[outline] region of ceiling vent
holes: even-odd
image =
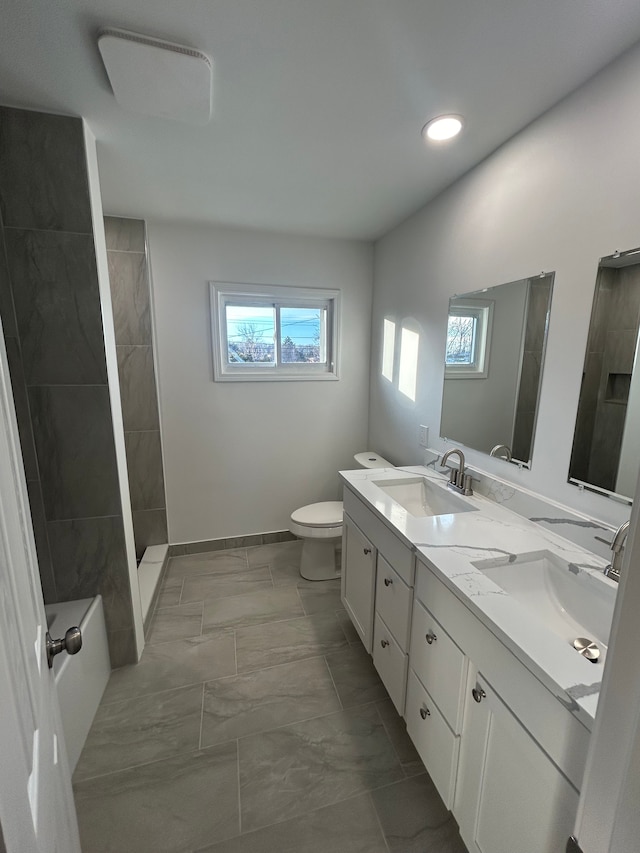
[[[137,113],[201,125],[207,124],[211,117],[212,91],[212,63],[205,54],[188,47],[118,29],[106,29],[99,32],[98,45],[117,103],[125,109]]]

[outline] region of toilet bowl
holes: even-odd
[[[292,513],[290,521],[290,531],[303,540],[300,573],[302,577],[308,580],[326,580],[338,577],[341,571],[336,567],[336,546],[341,539],[343,526],[343,501],[324,501],[301,507]],[[369,451],[355,454],[355,461],[363,468],[393,467],[390,462],[376,454]]]

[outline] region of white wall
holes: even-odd
[[[640,47],[635,49],[510,141],[478,167],[376,244],[370,418],[370,444],[398,465],[422,461],[417,442],[417,424],[430,425],[432,444],[445,448],[437,439],[440,420],[446,316],[449,296],[556,270],[546,360],[531,471],[524,471],[470,450],[467,460],[502,477],[614,524],[629,516],[629,508],[568,485],[567,476],[598,258],[613,252],[638,246],[640,231],[640,111],[637,104],[640,87]],[[382,318],[413,316],[422,330],[417,402],[410,404],[379,374]],[[447,157],[445,148],[425,153],[425,157]]]
[[[352,453],[367,448],[367,430],[372,268],[372,247],[370,243],[281,235],[230,228],[195,226],[150,221],[148,230],[156,335],[169,534],[171,544],[287,529],[291,511],[305,504],[340,497],[337,470],[353,466]],[[303,286],[340,289],[342,296],[341,368],[339,381],[213,383],[208,284],[209,280]]]

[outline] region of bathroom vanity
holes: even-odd
[[[481,496],[461,497],[447,490],[445,479],[427,468],[341,472],[344,488],[342,600],[439,792],[459,823],[461,835],[470,853],[548,853],[563,850],[573,828],[600,683],[617,587],[602,574],[606,561]],[[573,648],[573,641],[578,635],[595,640],[601,657],[594,665]]]

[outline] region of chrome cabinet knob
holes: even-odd
[[[429,715],[430,717],[431,713],[429,709],[424,707],[420,709],[420,715],[423,720],[425,720]]]
[[[79,627],[71,627],[66,632],[64,638],[53,640],[50,634],[46,632],[46,643],[47,661],[50,669],[53,665],[53,658],[64,650],[70,655],[74,655],[79,652],[82,647],[82,634]]]
[[[430,645],[437,641],[437,636],[433,631],[429,631],[425,636],[426,642]]]
[[[486,699],[486,693],[484,689],[480,686],[476,686],[476,687],[472,689],[472,697],[476,703],[480,703],[484,697]]]
[[[390,578],[385,578],[384,581],[384,585],[387,587],[391,586],[393,584],[393,580]]]
[[[388,646],[389,646],[389,641],[385,639],[381,640],[381,646],[384,648]]]
[[[371,553],[371,548],[366,548],[366,546],[363,550],[364,554],[367,555]]]

